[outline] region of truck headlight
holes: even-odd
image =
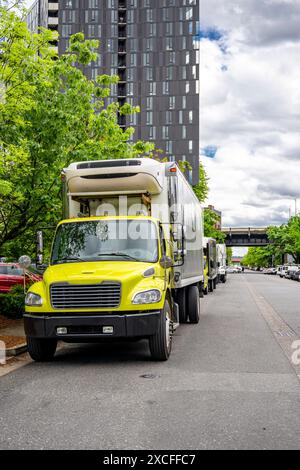
[[[42,298],[40,295],[30,292],[28,292],[25,299],[25,305],[28,306],[42,306],[43,303]]]
[[[133,297],[132,303],[135,304],[151,304],[160,302],[162,295],[160,291],[156,289],[152,289],[154,290],[149,290],[138,293]]]

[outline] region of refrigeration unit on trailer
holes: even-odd
[[[210,292],[213,292],[214,289],[216,289],[218,280],[218,272],[217,249],[217,245],[216,240],[212,238],[204,237],[203,241],[204,247],[204,255],[207,259],[208,273],[208,287]]]
[[[227,277],[226,264],[227,266],[227,249],[225,244],[217,244],[217,253],[218,273],[218,281],[224,283],[226,283]]]
[[[99,341],[109,338],[148,338],[152,357],[157,360],[166,360],[170,356],[174,326],[181,322],[199,323],[200,301],[204,285],[203,262],[203,227],[201,206],[192,189],[175,163],[161,163],[151,159],[141,159],[83,162],[71,164],[63,173],[64,187],[64,219],[58,226],[55,234],[50,264],[45,272],[43,281],[32,286],[26,298],[25,328],[30,355],[36,360],[48,360],[54,356],[58,339],[68,342]],[[39,232],[39,260],[42,256],[42,234]]]

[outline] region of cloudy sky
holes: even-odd
[[[209,202],[223,211],[223,221],[225,226],[260,226],[283,223],[295,209],[294,199],[298,198],[298,206],[300,210],[300,0],[200,0],[201,45],[200,66],[201,112],[200,127],[202,158],[209,176],[211,189]],[[33,0],[27,0],[27,6],[32,4]]]
[[[294,198],[298,198],[298,206],[300,210],[300,0],[200,0],[201,18],[200,68],[201,110],[201,139],[202,159],[209,174],[211,190],[209,202],[222,210],[225,226],[261,226],[283,223],[288,219],[290,209],[295,212]]]

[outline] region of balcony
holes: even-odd
[[[126,13],[124,11],[123,13],[119,13],[118,21],[119,25],[126,25],[127,23]]]
[[[119,0],[119,4],[118,9],[121,10],[126,10],[127,8],[127,1],[125,0]]]
[[[121,116],[121,114],[118,118],[118,123],[120,126],[125,128],[126,126],[126,116]]]
[[[124,83],[119,83],[118,86],[118,98],[126,98],[126,84]]]
[[[127,78],[126,75],[126,71],[122,69],[121,69],[118,74],[119,78],[119,84],[127,83],[125,82],[127,81],[126,78]]]
[[[58,17],[48,17],[48,25],[49,27],[54,26],[58,26]]]
[[[126,68],[126,56],[122,56],[124,55],[120,56],[119,55],[118,64],[118,68]]]
[[[48,11],[57,11],[59,10],[59,6],[58,2],[49,2],[48,5]]]
[[[121,39],[125,39],[127,36],[126,26],[121,26],[123,25],[119,26],[118,35],[119,38]]]

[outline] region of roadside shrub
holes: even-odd
[[[13,288],[9,293],[0,294],[0,314],[8,318],[15,319],[21,319],[25,311],[25,296],[23,286],[18,285]]]

